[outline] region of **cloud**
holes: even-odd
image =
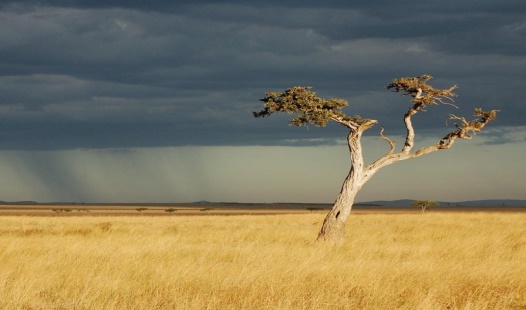
[[[519,143],[524,143],[526,140],[526,126],[519,126],[515,127],[505,126],[501,126],[503,127],[493,128],[485,132],[482,141],[478,143],[493,145],[499,145]]]
[[[382,125],[386,135],[401,143],[405,131],[401,117],[409,106],[408,99],[383,88],[395,77],[432,74],[434,87],[443,88],[458,84],[457,110],[450,106],[433,106],[413,117],[419,146],[432,144],[453,128],[444,124],[450,113],[469,118],[475,107],[500,110],[498,118],[472,141],[459,141],[452,150],[387,168],[374,177],[362,190],[359,200],[414,198],[414,192],[429,195],[421,199],[460,200],[491,198],[523,198],[524,170],[521,166],[525,135],[526,57],[525,28],[526,3],[522,0],[498,0],[422,2],[315,0],[292,1],[130,0],[19,0],[0,3],[0,162],[3,171],[0,181],[3,200],[152,202],[205,200],[332,202],[348,169],[347,129],[334,123],[325,128],[288,126],[289,115],[276,115],[263,119],[253,119],[252,111],[260,109],[263,93],[300,85],[311,85],[321,97],[346,99],[350,104],[345,113],[379,120],[363,140],[368,163],[386,152],[389,146],[377,136]]]
[[[497,108],[503,110],[494,126],[523,126],[521,116],[526,110],[520,100],[526,95],[524,87],[524,11],[522,2],[513,1],[497,4],[491,1],[479,1],[476,6],[447,2],[439,5],[414,1],[410,15],[398,5],[388,1],[375,3],[334,1],[277,2],[254,3],[243,1],[56,1],[5,1],[0,8],[0,129],[4,134],[0,138],[0,149],[53,149],[198,145],[280,145],[313,139],[317,141],[333,141],[346,135],[339,126],[331,126],[323,130],[313,128],[308,130],[288,127],[286,115],[258,121],[251,118],[251,112],[260,108],[259,98],[267,91],[280,90],[297,85],[311,85],[323,97],[342,97],[350,102],[348,113],[379,119],[382,125],[395,134],[403,132],[400,119],[407,106],[407,99],[385,91],[384,86],[394,77],[428,73],[434,75],[437,88],[459,84],[458,115],[469,115],[474,107]],[[442,128],[450,110],[438,107],[431,112],[420,115],[416,121],[422,130]]]

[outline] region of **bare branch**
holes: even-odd
[[[380,136],[383,140],[387,141],[390,145],[390,149],[387,153],[386,155],[390,155],[394,153],[396,146],[396,142],[390,139],[383,134],[384,130],[384,128],[382,125],[380,132]]]
[[[453,105],[454,100],[449,98],[446,98],[450,101],[445,101],[441,98],[435,98],[436,100],[445,105],[449,105],[454,107],[457,108],[459,107],[455,105],[454,103]]]
[[[422,97],[422,92],[423,92],[422,88],[418,87],[420,88],[417,88],[417,92],[415,96],[413,97],[416,99],[421,99]]]
[[[415,132],[412,124],[411,117],[418,112],[419,107],[418,109],[414,106],[408,110],[404,116],[404,122],[406,129],[406,137],[404,146],[402,150],[402,153],[409,153],[412,148],[414,144],[415,134]]]
[[[340,124],[351,129],[352,130],[357,130],[359,126],[359,125],[349,121],[350,120],[346,120],[344,117],[340,116],[335,115],[331,116],[331,120],[335,121],[335,122]]]

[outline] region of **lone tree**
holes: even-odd
[[[422,213],[425,213],[426,210],[429,210],[430,207],[438,206],[438,204],[436,201],[428,200],[418,200],[412,202],[411,205],[416,207],[421,208]]]
[[[296,116],[290,121],[290,125],[301,126],[311,124],[323,128],[329,121],[333,121],[347,128],[349,132],[347,138],[350,155],[350,170],[343,184],[340,192],[332,208],[326,217],[316,240],[328,240],[342,243],[345,235],[345,223],[351,211],[356,196],[364,184],[381,168],[400,161],[418,157],[436,151],[450,148],[457,139],[471,139],[472,135],[482,130],[485,125],[496,118],[498,110],[484,111],[479,108],[475,109],[473,121],[451,114],[448,120],[457,122],[454,129],[433,145],[414,150],[415,132],[412,123],[412,117],[429,106],[440,104],[453,105],[454,92],[456,85],[446,89],[436,89],[426,83],[433,78],[429,74],[415,77],[408,77],[395,79],[387,85],[387,89],[412,97],[411,106],[404,115],[403,120],[407,131],[403,147],[397,153],[395,142],[384,135],[382,126],[379,136],[388,143],[390,148],[387,153],[369,165],[365,165],[362,150],[361,139],[364,132],[374,126],[379,121],[372,119],[363,118],[357,115],[349,116],[343,113],[342,109],[348,105],[347,101],[340,99],[331,99],[327,100],[319,97],[307,87],[302,86],[289,88],[282,92],[268,92],[262,100],[265,106],[261,111],[253,112],[254,117],[259,118],[265,117],[277,112],[286,112]]]

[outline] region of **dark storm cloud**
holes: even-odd
[[[313,85],[320,96],[345,98],[351,102],[348,113],[377,118],[394,134],[402,131],[400,119],[407,105],[407,98],[388,93],[383,87],[394,77],[428,73],[434,75],[437,88],[459,84],[458,111],[447,107],[432,107],[440,114],[424,113],[416,122],[424,129],[442,127],[449,113],[469,115],[475,106],[503,109],[496,126],[523,126],[526,109],[520,98],[525,97],[526,41],[526,6],[523,1],[479,1],[428,3],[413,1],[351,1],[269,1],[261,2],[233,1],[3,1],[0,7],[0,149],[42,149],[190,145],[294,144],[298,141],[332,141],[345,135],[344,129],[337,126],[321,129],[289,128],[286,115],[257,121],[251,118],[251,111],[260,108],[258,101],[266,92],[297,85]]]

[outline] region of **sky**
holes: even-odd
[[[425,2],[416,0],[398,1],[231,1],[40,0],[0,1],[0,201],[32,200],[42,202],[188,202],[197,200],[251,202],[333,202],[349,169],[349,154],[345,144],[346,128],[333,123],[325,128],[288,126],[289,114],[254,120],[251,113],[262,108],[261,98],[269,91],[281,91],[292,86],[312,86],[320,97],[346,99],[350,105],[343,111],[380,121],[362,140],[368,163],[387,151],[389,146],[377,136],[382,125],[386,135],[402,144],[404,131],[402,118],[409,105],[409,100],[384,88],[393,78],[431,74],[433,87],[442,88],[458,85],[455,106],[433,106],[414,117],[418,146],[433,145],[453,127],[445,122],[449,114],[470,117],[475,107],[500,110],[498,118],[472,140],[457,141],[452,149],[383,168],[363,189],[357,200],[429,199],[447,201],[487,199],[526,199],[524,155],[526,148],[526,3],[522,0],[485,0]]]

